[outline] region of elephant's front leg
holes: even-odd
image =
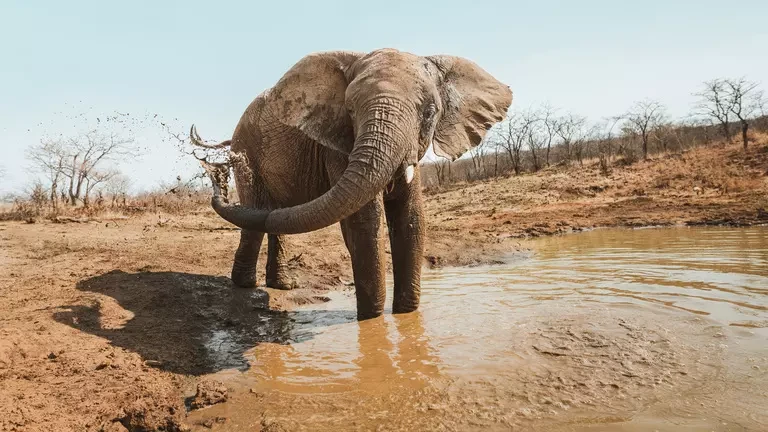
[[[288,242],[286,236],[269,234],[268,237],[268,253],[266,269],[266,286],[271,288],[287,290],[291,290],[293,285],[289,279],[287,272],[287,244]]]
[[[393,313],[406,313],[418,309],[420,298],[420,280],[425,242],[425,224],[419,172],[417,167],[414,177],[410,183],[406,183],[405,178],[401,177],[396,180],[395,189],[385,202],[386,213],[389,232],[392,256],[394,283]]]
[[[384,307],[386,294],[385,285],[385,264],[384,209],[382,196],[380,193],[374,200],[365,205],[357,212],[341,222],[343,236],[351,257],[356,292],[358,320],[364,320],[382,315]]]
[[[236,252],[231,275],[231,279],[235,285],[242,287],[250,288],[256,286],[256,268],[260,247],[264,237],[264,233],[242,229],[241,234],[240,242]]]

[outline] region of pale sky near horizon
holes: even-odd
[[[768,0],[744,0],[739,2],[650,0],[632,2],[604,1],[410,1],[393,0],[377,3],[358,1],[281,1],[265,3],[249,1],[30,1],[4,0],[0,5],[0,139],[0,165],[6,172],[0,183],[0,195],[18,191],[35,176],[29,171],[24,152],[45,134],[55,135],[74,130],[72,115],[86,112],[93,117],[113,112],[157,113],[186,127],[195,122],[204,139],[228,139],[247,104],[304,55],[311,52],[337,49],[366,51],[389,46],[418,54],[452,54],[469,58],[507,84],[515,91],[514,108],[548,103],[595,120],[624,112],[636,101],[651,97],[663,103],[674,118],[688,115],[700,82],[720,76],[749,78],[768,91]],[[137,131],[137,136],[147,150],[142,157],[119,164],[119,168],[133,179],[138,190],[196,171],[195,159],[181,156],[173,145],[157,140],[157,131]]]

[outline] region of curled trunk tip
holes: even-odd
[[[206,144],[199,135],[194,124],[192,124],[189,135],[190,141],[193,145],[204,148],[209,149],[219,149],[227,147],[231,145],[231,140],[226,140],[214,145]]]

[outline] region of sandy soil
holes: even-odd
[[[126,219],[61,224],[48,222],[0,224],[0,430],[21,431],[109,430],[184,430],[188,408],[222,396],[214,384],[193,400],[185,400],[184,389],[195,388],[203,376],[222,366],[222,359],[211,358],[203,344],[209,330],[224,327],[242,335],[241,345],[255,345],[262,341],[280,341],[285,315],[294,305],[328,301],[328,290],[347,289],[352,275],[337,226],[291,238],[292,272],[300,288],[286,293],[267,289],[254,292],[233,289],[227,277],[239,233],[206,208],[186,216],[148,215]],[[426,266],[468,265],[501,262],[522,249],[522,238],[564,233],[600,226],[632,226],[678,224],[724,224],[747,225],[768,222],[768,146],[764,143],[744,154],[735,146],[705,149],[616,169],[608,176],[601,175],[596,165],[582,168],[553,167],[539,174],[453,187],[427,197],[429,240],[425,261]],[[241,366],[243,356],[233,353],[230,366]]]

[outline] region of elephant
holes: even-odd
[[[407,313],[418,309],[426,227],[418,164],[431,145],[436,155],[454,160],[479,143],[489,129],[504,118],[512,102],[512,90],[467,58],[446,55],[422,56],[388,48],[367,53],[340,51],[311,53],[297,62],[273,86],[254,98],[241,117],[230,140],[214,145],[204,143],[193,124],[189,134],[193,144],[205,147],[228,148],[240,204],[230,204],[215,180],[211,206],[220,217],[242,229],[230,277],[236,286],[255,287],[256,261],[265,233],[268,237],[267,287],[287,288],[283,270],[286,253],[284,235],[311,232],[340,222],[344,242],[350,254],[354,281],[358,321],[383,315],[385,300],[385,222],[391,249],[394,286],[392,313]]]

